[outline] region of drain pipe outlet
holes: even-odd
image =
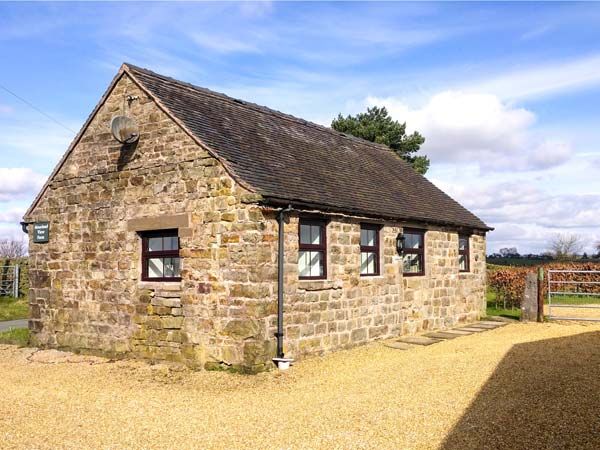
[[[288,207],[279,211],[277,216],[278,226],[278,285],[277,308],[277,331],[275,335],[277,339],[277,354],[273,361],[276,366],[281,370],[287,370],[293,360],[285,357],[283,350],[283,319],[284,297],[284,233],[285,213],[292,211],[293,209],[290,204]]]

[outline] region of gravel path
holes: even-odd
[[[191,372],[181,368],[130,361],[111,362],[98,358],[0,345],[2,408],[0,419],[1,448],[72,449],[91,448],[233,448],[237,449],[290,448],[391,448],[497,449],[596,448],[600,438],[600,324],[513,324],[512,325],[427,346],[398,351],[378,343],[297,363],[289,372],[244,376],[210,372]]]

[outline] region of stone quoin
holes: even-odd
[[[492,229],[429,182],[387,148],[253,104],[238,100],[124,64],[24,217],[29,235],[31,329],[33,342],[38,346],[101,354],[183,362],[191,367],[255,372],[272,368],[276,350],[278,275],[278,211],[291,205],[284,219],[284,270],[283,351],[292,358],[346,348],[374,340],[477,321],[485,309],[485,233]],[[111,135],[110,122],[118,114],[133,118],[139,130],[139,141],[123,146]],[[34,240],[34,223],[48,222],[48,242]]]

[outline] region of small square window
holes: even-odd
[[[177,230],[162,230],[142,233],[142,281],[181,281],[181,259],[179,253],[179,239]]]

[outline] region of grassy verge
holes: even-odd
[[[574,295],[552,295],[552,304],[578,305],[587,304],[595,304],[600,306],[600,296]],[[548,297],[545,300],[546,305],[548,302]]]
[[[0,297],[0,321],[23,319],[28,318],[29,312],[28,304],[26,299],[24,298]]]
[[[17,345],[21,347],[27,346],[29,342],[29,330],[26,328],[12,328],[2,332],[0,332],[0,344],[8,344]]]
[[[503,308],[500,303],[496,307],[496,293],[492,289],[488,289],[486,298],[487,302],[486,315],[489,316],[498,316],[505,317],[518,320],[520,319],[520,310],[517,308],[512,309],[508,308],[507,309]]]

